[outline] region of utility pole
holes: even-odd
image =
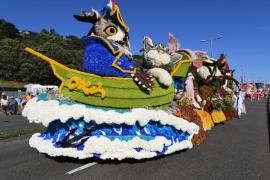
[[[241,67],[241,84],[243,88],[243,85],[245,82],[244,69],[242,64]]]
[[[219,40],[217,39],[221,39],[224,37],[222,36],[217,36],[219,37],[215,37],[208,39],[200,40],[200,42],[205,42],[210,43],[211,57],[212,59],[213,57],[213,45],[214,41]]]

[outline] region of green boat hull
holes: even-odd
[[[161,106],[165,107],[169,105],[173,100],[174,93],[174,89],[173,85],[167,88],[163,87],[155,80],[154,85],[152,90],[149,94],[141,90],[137,84],[130,78],[126,79],[108,78],[100,77],[90,77],[86,75],[70,72],[58,67],[55,68],[61,76],[65,79],[63,86],[61,90],[61,94],[73,100],[87,104],[97,106],[116,108],[124,108],[147,107],[157,107]],[[85,82],[91,82],[93,87],[98,86],[98,83],[102,83],[102,86],[106,93],[105,97],[103,99],[100,94],[86,95],[81,91],[77,90],[71,90],[68,86],[71,80],[71,77],[75,77],[79,78]]]
[[[177,52],[183,56],[181,60],[182,61],[180,61],[176,64],[175,65],[173,68],[173,69],[171,73],[172,76],[178,78],[184,78],[186,77],[189,70],[190,66],[192,62],[192,58],[191,57],[187,51],[182,50],[182,51]]]
[[[130,78],[104,77],[99,76],[75,70],[67,67],[61,64],[56,61],[45,56],[27,47],[25,50],[38,57],[46,61],[50,64],[55,76],[62,81],[59,91],[59,94],[72,100],[82,103],[94,106],[116,108],[126,109],[130,108],[153,107],[157,107],[164,108],[168,107],[173,100],[174,94],[174,89],[173,85],[168,87],[164,87],[154,80],[154,85],[152,90],[149,94],[141,90],[137,84]]]

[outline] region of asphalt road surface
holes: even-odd
[[[177,180],[184,179],[217,180],[221,179],[228,180],[258,180],[270,180],[270,164],[269,141],[267,109],[267,99],[260,101],[246,102],[248,113],[239,120],[228,121],[224,124],[219,125],[207,133],[207,139],[203,144],[194,149],[176,153],[172,155],[156,159],[141,161],[126,161],[122,162],[98,161],[91,159],[84,161],[77,161],[69,159],[52,159],[47,157],[43,154],[38,153],[35,149],[31,149],[28,144],[28,137],[17,138],[0,141],[0,179],[16,180],[21,179],[33,180],[40,179],[52,180],[55,179],[84,179],[121,180],[144,179],[151,180],[164,179]],[[91,166],[75,173],[68,176],[67,172],[85,165]],[[97,162],[97,164],[89,164],[87,163]]]
[[[44,127],[40,124],[38,124],[32,123],[30,124],[27,119],[21,116],[17,115],[10,115],[6,116],[2,113],[0,111],[0,132],[5,132],[16,131],[27,130],[40,128]]]

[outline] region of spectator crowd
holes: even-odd
[[[29,100],[33,98],[33,97],[34,96],[29,93],[23,97],[21,96],[16,97],[14,96],[9,96],[4,93],[0,92],[0,102],[1,110],[6,116],[9,115],[16,115],[21,114],[22,111]]]

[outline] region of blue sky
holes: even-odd
[[[231,67],[237,70],[236,77],[238,78],[243,70],[247,81],[257,81],[270,82],[270,0],[163,0],[118,0],[119,5],[124,19],[130,28],[131,43],[133,54],[139,54],[139,50],[142,46],[142,40],[145,35],[152,37],[155,42],[167,43],[167,37],[169,32],[173,33],[180,42],[182,48],[186,48],[194,50],[206,50],[210,53],[210,44],[200,42],[200,40],[222,35],[225,37],[217,41],[214,45],[214,57],[218,57],[222,51],[226,54]],[[90,11],[93,8],[100,10],[107,4],[108,0],[1,0],[0,7],[0,17],[15,24],[19,29],[24,30],[39,31],[43,28],[50,29],[55,29],[59,34],[66,35],[73,35],[82,36],[86,34],[90,28],[89,24],[77,22],[72,16],[74,14],[79,14],[81,10],[86,10]]]

